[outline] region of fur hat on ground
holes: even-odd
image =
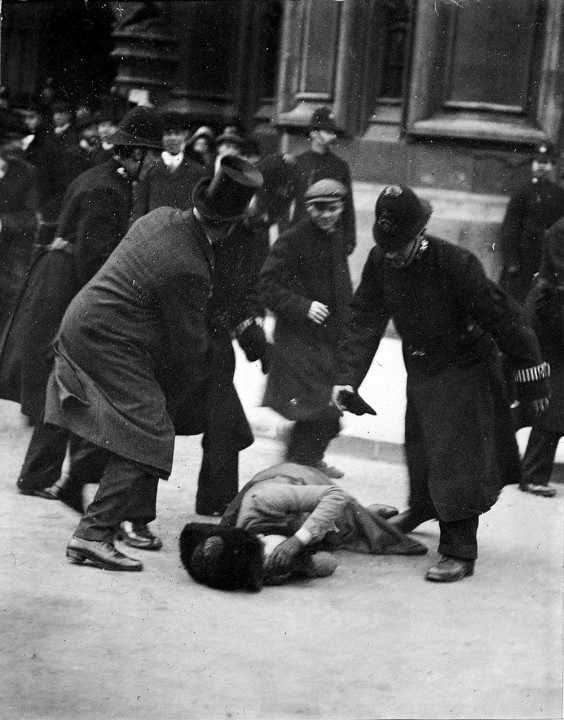
[[[263,185],[262,174],[243,158],[232,155],[222,157],[218,170],[212,178],[204,178],[198,182],[194,188],[192,198],[194,207],[204,218],[213,222],[228,222],[237,220],[243,216],[253,196]]]
[[[164,126],[161,118],[158,112],[151,108],[141,106],[137,106],[127,111],[120,121],[114,134],[108,141],[117,146],[128,146],[141,147],[162,150],[162,138],[164,130]]]
[[[377,200],[375,207],[375,222],[373,228],[373,236],[377,245],[386,252],[394,252],[411,242],[425,226],[430,216],[432,209],[429,203],[421,201],[412,189],[404,185],[387,186],[381,193]]]
[[[195,581],[216,589],[229,590],[247,590],[257,592],[262,589],[264,572],[263,565],[263,549],[262,542],[255,534],[239,528],[233,528],[207,523],[188,523],[182,531],[179,542],[181,562]]]

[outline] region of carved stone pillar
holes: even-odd
[[[119,62],[115,82],[116,88],[121,95],[132,96],[131,91],[144,91],[152,104],[158,104],[168,98],[173,85],[178,62],[177,48],[178,44],[165,3],[149,1],[145,2],[128,3],[127,8],[116,13],[118,19],[112,36],[116,45],[111,54]]]

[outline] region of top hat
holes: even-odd
[[[347,193],[346,187],[340,182],[331,178],[324,178],[312,184],[307,190],[304,196],[304,200],[305,204],[312,203],[322,203],[333,202],[339,200],[343,200]]]
[[[163,123],[157,111],[151,108],[140,106],[136,106],[127,111],[118,124],[116,132],[107,140],[114,145],[143,147],[162,150],[162,138],[164,130]]]
[[[317,131],[322,130],[334,133],[338,135],[342,135],[342,130],[337,125],[331,108],[325,106],[321,106],[313,111],[310,121],[309,127],[310,131]]]
[[[242,147],[244,146],[245,140],[237,131],[236,127],[228,126],[220,136],[216,138],[216,144],[218,145],[224,142],[229,142]]]
[[[247,161],[237,156],[230,155],[222,157],[217,171],[212,178],[204,178],[198,182],[194,188],[192,198],[194,207],[206,220],[228,222],[237,220],[244,214],[253,196],[263,185],[262,174]]]
[[[381,193],[377,200],[375,207],[375,222],[373,228],[374,241],[386,252],[393,252],[403,247],[412,241],[423,228],[429,219],[432,209],[429,203],[421,201],[415,193],[406,185],[387,186]]]
[[[264,572],[263,567],[263,544],[256,535],[246,530],[207,523],[188,523],[182,531],[179,542],[181,562],[195,581],[213,588],[225,590],[248,590],[257,592],[262,588]]]

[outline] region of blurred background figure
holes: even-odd
[[[215,158],[215,137],[213,131],[208,126],[202,126],[195,131],[188,143],[188,150],[191,158],[198,162],[211,174],[213,174]]]
[[[59,149],[65,149],[77,143],[79,139],[75,125],[73,112],[71,104],[66,101],[57,101],[51,105],[51,116],[54,138]]]
[[[21,153],[21,142],[29,131],[17,116],[2,113],[0,117],[0,336],[12,311],[21,288],[29,264],[36,227],[39,204],[39,194],[37,182],[37,172],[34,167],[17,156]]]
[[[161,114],[165,129],[163,136],[163,152],[145,171],[134,189],[134,198],[131,219],[132,223],[139,218],[154,209],[165,206],[186,210],[192,205],[192,192],[197,182],[208,174],[203,166],[191,159],[185,151],[187,142],[187,133],[182,116],[177,113],[170,112]]]
[[[220,160],[223,156],[230,155],[241,156],[245,141],[243,136],[235,126],[226,126],[221,134],[216,138],[216,151],[215,168],[218,169]]]
[[[546,144],[541,144],[531,159],[531,178],[527,183],[511,196],[500,231],[500,243],[502,266],[500,285],[520,303],[524,303],[532,284],[533,278],[540,268],[545,231],[564,215],[564,189],[555,183],[557,154],[553,148]]]
[[[343,184],[347,191],[343,213],[339,223],[346,249],[348,254],[352,253],[356,245],[356,225],[350,169],[346,161],[334,153],[331,148],[339,136],[343,134],[342,130],[337,125],[330,107],[322,106],[313,111],[310,121],[309,132],[310,148],[294,157],[298,179],[298,184],[296,192],[296,202],[285,226],[295,224],[307,216],[307,212],[304,200],[306,192],[310,186],[322,179],[333,179]]]
[[[241,150],[241,156],[253,165],[256,166],[261,159],[261,149],[259,139],[255,137],[246,137]]]
[[[114,117],[110,114],[102,114],[99,118],[97,128],[99,140],[99,146],[94,150],[92,158],[94,165],[101,164],[113,156],[114,148],[112,140],[113,136],[117,129],[117,124]]]

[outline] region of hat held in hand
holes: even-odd
[[[228,222],[237,220],[243,216],[254,194],[262,187],[263,181],[262,174],[247,161],[240,157],[232,155],[221,157],[219,168],[212,178],[204,178],[198,182],[194,188],[192,198],[194,207],[203,218],[215,222]]]

